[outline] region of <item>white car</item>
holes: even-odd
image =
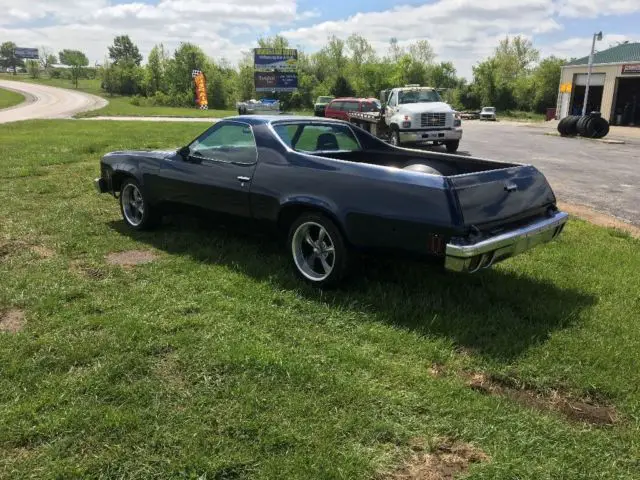
[[[495,121],[497,120],[496,113],[496,108],[494,107],[484,107],[481,112],[480,115],[480,120],[490,120]]]

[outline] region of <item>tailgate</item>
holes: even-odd
[[[551,188],[542,173],[532,166],[517,166],[508,168],[447,177],[457,196],[465,226],[478,225],[510,218],[531,210],[555,203],[555,198]]]

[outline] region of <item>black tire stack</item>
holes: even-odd
[[[579,135],[586,138],[604,138],[609,132],[609,124],[606,120],[602,118],[599,112],[592,112],[591,114],[580,116],[573,115],[565,117],[559,123],[557,128],[561,136],[572,136]]]

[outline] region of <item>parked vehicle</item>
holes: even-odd
[[[378,99],[372,98],[338,98],[331,101],[327,106],[325,110],[325,117],[348,121],[350,112],[379,112],[381,109],[381,105]]]
[[[345,122],[311,117],[279,116],[247,116],[227,118],[213,125],[186,146],[172,151],[120,151],[106,154],[100,161],[101,176],[93,181],[98,192],[109,193],[118,198],[125,223],[133,229],[146,229],[156,225],[166,205],[177,204],[198,207],[273,226],[287,235],[287,247],[292,264],[303,279],[320,286],[336,284],[347,271],[352,253],[359,250],[395,249],[441,258],[446,269],[457,272],[475,272],[559,236],[568,217],[557,209],[554,193],[542,173],[533,166],[394,147]]]
[[[451,106],[443,102],[437,91],[432,88],[415,85],[409,85],[405,87],[382,91],[381,96],[383,107],[379,113],[370,114],[366,113],[350,112],[348,116],[350,121],[380,138],[385,139],[395,146],[406,145],[421,145],[429,143],[436,145],[444,144],[449,153],[456,153],[463,133],[461,116]]]
[[[494,107],[483,107],[480,113],[480,120],[486,120],[495,121],[497,120],[496,113],[496,108]]]
[[[325,107],[336,97],[330,96],[319,96],[316,101],[314,105],[314,115],[320,117],[325,117]]]
[[[236,107],[239,115],[250,114],[272,114],[280,111],[280,104],[278,100],[272,99],[264,99],[258,100],[252,99],[245,102],[237,102]]]

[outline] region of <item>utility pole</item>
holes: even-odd
[[[591,51],[589,56],[588,65],[587,79],[586,83],[584,100],[583,104],[582,115],[586,115],[586,112],[588,99],[592,69],[594,53],[595,51],[595,44],[596,40],[601,41],[603,37],[602,31],[594,34],[592,44]]]

